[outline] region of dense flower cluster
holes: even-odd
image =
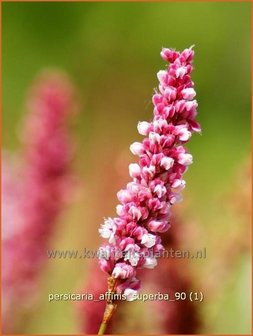
[[[118,334],[126,333],[125,326],[128,326],[128,333],[142,334],[149,328],[151,334],[195,334],[199,331],[200,325],[200,321],[198,317],[199,305],[187,300],[184,301],[178,300],[168,302],[164,300],[147,300],[144,305],[138,306],[138,318],[132,319],[136,314],[135,306],[128,305],[123,298],[117,304],[118,315],[111,320],[106,330],[107,334]],[[142,280],[144,293],[150,293],[151,288],[153,293],[168,293],[172,296],[176,292],[189,292],[194,289],[191,272],[190,272],[184,259],[165,258],[161,258],[155,272],[150,273],[148,269],[143,269],[138,271],[138,277]],[[79,318],[80,332],[84,334],[95,334],[99,328],[104,310],[104,301],[99,298],[101,294],[107,291],[106,274],[102,274],[97,264],[92,262],[91,267],[86,278],[86,283],[81,292],[86,293],[92,293],[95,299],[91,301],[87,300],[79,301],[76,306]],[[182,243],[182,234],[184,229],[184,225],[174,212],[171,218],[172,228],[163,235],[163,244],[165,248],[179,250]],[[147,320],[148,315],[153,316],[148,322]],[[93,281],[99,277],[101,281]],[[165,277],[164,274],[170,275]]]
[[[22,140],[24,144],[24,150],[21,156],[12,162],[11,155],[3,157],[2,184],[2,202],[3,206],[2,217],[2,263],[3,309],[3,327],[5,332],[13,331],[19,315],[18,311],[28,307],[34,299],[37,291],[39,272],[46,257],[46,251],[57,217],[64,208],[64,203],[69,197],[69,188],[72,183],[72,177],[70,173],[70,164],[73,154],[73,146],[67,130],[68,119],[73,113],[75,109],[73,102],[73,88],[64,75],[52,72],[41,75],[32,88],[28,101],[29,114],[26,116],[24,133],[22,131]]]
[[[133,180],[127,184],[126,189],[120,190],[117,195],[120,203],[116,208],[118,217],[106,219],[99,231],[102,237],[108,239],[109,244],[105,245],[100,249],[101,253],[100,264],[101,269],[118,280],[117,291],[126,295],[130,301],[140,286],[140,282],[136,277],[137,268],[154,268],[157,264],[157,257],[164,248],[159,234],[168,230],[170,226],[170,207],[181,200],[180,192],[185,186],[183,175],[192,161],[192,155],[188,153],[184,145],[190,138],[193,132],[200,132],[200,125],[195,121],[197,104],[194,98],[196,93],[190,75],[192,71],[192,62],[194,54],[192,48],[186,49],[181,53],[163,48],[161,54],[162,58],[170,63],[167,69],[158,72],[159,90],[155,92],[152,99],[154,107],[152,122],[139,122],[138,127],[139,134],[146,136],[143,141],[133,143],[130,147],[131,152],[139,157],[139,162],[130,164],[129,173]]]

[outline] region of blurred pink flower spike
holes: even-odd
[[[70,199],[73,179],[71,173],[70,166],[73,156],[73,145],[67,127],[68,120],[76,111],[77,106],[75,100],[73,87],[65,75],[57,72],[46,72],[39,76],[30,92],[28,100],[28,114],[25,118],[24,129],[22,133],[23,147],[21,169],[11,170],[10,161],[3,157],[2,193],[3,205],[3,256],[2,273],[3,295],[3,323],[5,332],[12,332],[15,328],[19,313],[33,301],[38,283],[38,278],[41,267],[46,258],[46,251],[57,217],[64,209],[65,202]]]
[[[101,269],[109,274],[109,291],[116,291],[123,294],[130,300],[134,300],[134,294],[140,289],[140,284],[136,276],[138,268],[146,268],[153,269],[157,264],[157,257],[164,248],[159,234],[168,230],[170,226],[170,216],[171,206],[181,200],[181,190],[185,187],[184,174],[192,162],[192,156],[185,147],[193,132],[200,132],[200,126],[195,120],[197,113],[196,109],[198,105],[194,98],[196,94],[190,75],[193,69],[192,64],[194,53],[193,48],[186,49],[181,53],[163,47],[161,54],[162,58],[170,63],[166,70],[158,71],[159,89],[154,94],[152,99],[154,107],[153,114],[153,120],[149,122],[144,121],[139,123],[137,128],[140,134],[145,136],[144,141],[133,143],[130,147],[131,152],[139,157],[139,162],[130,164],[129,173],[132,179],[125,189],[119,191],[117,196],[120,203],[116,208],[117,217],[106,219],[99,231],[102,237],[108,239],[108,244],[100,248],[107,251],[106,257],[101,257],[100,261]],[[106,324],[111,316],[106,312],[103,323]],[[113,308],[113,301],[107,303]],[[102,334],[104,326],[101,326],[100,334]]]

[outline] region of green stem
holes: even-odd
[[[107,301],[103,317],[98,333],[98,335],[104,335],[105,331],[106,331],[107,325],[111,318],[117,306],[118,305],[114,302],[113,301],[111,297],[109,297]],[[117,282],[117,279],[113,278],[114,277],[109,277],[108,280],[108,290],[109,294],[114,294]]]
[[[103,322],[102,322],[99,329],[98,334],[99,335],[104,335],[105,332],[107,327],[107,323]]]
[[[115,303],[109,303],[107,302],[105,309],[104,315],[98,332],[98,335],[104,335],[105,331],[106,331],[107,325],[111,318],[117,306]]]

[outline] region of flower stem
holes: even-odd
[[[118,305],[114,302],[112,297],[116,290],[117,281],[118,280],[112,277],[109,277],[108,280],[108,292],[109,294],[103,317],[98,333],[98,335],[104,335],[105,331],[106,331],[107,325],[111,318],[117,306]]]
[[[107,327],[107,323],[102,322],[99,329],[98,334],[99,335],[104,335],[105,332]]]
[[[98,335],[104,335],[105,331],[106,331],[107,325],[111,318],[117,306],[115,303],[109,303],[107,302],[104,314],[103,319],[98,332]]]

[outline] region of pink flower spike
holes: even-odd
[[[124,292],[129,300],[133,300],[140,286],[134,288],[130,286],[137,273],[138,269],[143,268],[153,269],[157,264],[157,260],[151,253],[160,252],[164,249],[161,238],[158,233],[166,232],[170,226],[170,220],[171,206],[182,200],[181,190],[186,186],[182,176],[193,161],[192,156],[185,147],[194,132],[200,132],[200,127],[195,119],[197,114],[197,101],[193,100],[196,94],[193,83],[190,76],[193,68],[192,63],[194,54],[192,47],[180,53],[171,49],[163,48],[161,52],[162,59],[170,63],[167,69],[158,72],[157,77],[159,81],[158,88],[152,97],[153,109],[153,120],[149,122],[145,121],[139,122],[137,127],[138,132],[145,137],[142,142],[134,142],[130,147],[131,152],[139,157],[138,162],[129,164],[129,174],[133,181],[127,184],[127,188],[120,191],[117,195],[120,203],[116,206],[118,225],[116,219],[113,220],[114,225],[105,221],[100,230],[101,235],[108,240],[111,246],[115,244],[122,252],[122,256],[117,261],[110,255],[108,261],[114,266],[108,271],[109,279],[109,290],[113,292]],[[107,309],[114,309],[116,303],[108,302]],[[103,270],[108,266],[104,261],[101,266]]]
[[[20,327],[19,323],[23,320],[23,314],[31,310],[40,292],[40,273],[46,263],[46,252],[49,247],[57,224],[57,220],[73,197],[73,190],[75,186],[75,178],[72,172],[71,167],[75,147],[68,126],[68,122],[77,111],[75,89],[64,73],[51,71],[40,74],[30,90],[27,102],[28,113],[25,117],[21,134],[21,139],[23,143],[22,160],[15,160],[14,167],[8,165],[2,172],[3,185],[2,194],[3,217],[2,226],[3,230],[2,243],[2,275],[3,297],[2,303],[3,334],[15,334]]]

